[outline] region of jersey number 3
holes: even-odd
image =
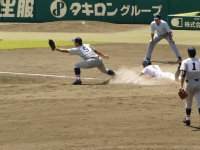
[[[191,72],[200,72],[200,62],[192,62],[188,63],[188,71]]]

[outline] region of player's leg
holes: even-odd
[[[168,72],[163,72],[161,76],[162,78],[170,80],[175,81],[175,74]]]
[[[113,70],[109,69],[107,69],[101,59],[98,60],[98,64],[97,68],[103,73],[107,74],[111,76],[115,76],[116,74]]]
[[[179,62],[183,60],[182,59],[178,49],[175,43],[170,41],[170,39],[169,35],[166,35],[165,38],[168,42],[173,50],[175,54],[178,59]]]
[[[156,35],[155,34],[153,41],[154,42],[149,43],[147,50],[146,59],[147,59],[151,60],[151,56],[154,48],[161,39],[162,41],[162,37],[160,37]]]
[[[85,61],[79,61],[81,62],[77,62],[74,66],[74,71],[76,78],[76,79],[73,84],[76,85],[81,85],[82,84],[81,77],[81,69],[79,68],[83,68],[82,67],[85,63]]]
[[[186,92],[188,95],[189,96],[185,99],[186,103],[186,108],[185,106],[186,110],[186,116],[183,122],[188,126],[190,125],[190,119],[191,121],[190,116],[191,118],[192,105],[194,93],[194,89],[192,85],[191,84],[187,84],[186,87]]]
[[[88,69],[97,67],[99,63],[98,62],[96,58],[92,58],[90,59],[81,61],[75,64],[74,69],[76,77],[76,80],[73,84],[77,85],[82,84],[80,75],[81,73],[80,69],[82,68],[83,69]]]

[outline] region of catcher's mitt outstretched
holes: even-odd
[[[51,39],[49,39],[49,43],[48,41],[50,47],[52,50],[53,52],[56,48],[55,42]]]
[[[187,94],[185,90],[181,88],[180,88],[178,93],[179,97],[183,100],[183,99],[187,98],[188,95]]]

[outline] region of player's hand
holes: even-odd
[[[148,42],[151,44],[153,44],[153,40],[152,39]]]
[[[176,42],[172,39],[169,41],[174,44]]]
[[[110,56],[106,55],[105,54],[104,59],[109,59],[109,57]]]

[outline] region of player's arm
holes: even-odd
[[[153,32],[152,34],[151,32],[151,38],[150,42],[153,42],[154,36]]]
[[[175,81],[178,81],[180,73],[181,73],[180,66],[181,68],[181,62],[180,62],[175,74]]]
[[[55,50],[59,52],[65,53],[69,53],[69,50],[67,49],[57,48],[57,46]]]
[[[181,89],[183,89],[184,85],[184,83],[186,75],[187,66],[185,61],[184,60],[181,64],[180,71],[181,69]]]
[[[186,75],[186,71],[185,70],[181,70],[181,89],[183,89],[184,85],[184,83]]]
[[[147,67],[145,67],[141,72],[139,75],[139,77],[144,76],[142,75],[146,74],[147,70]]]
[[[167,22],[166,21],[165,26],[166,30],[169,36],[171,42],[174,42],[173,38],[173,34]]]
[[[145,74],[141,72],[139,75],[139,77],[143,76]]]
[[[91,45],[89,45],[92,50],[99,56],[105,59],[109,59],[109,56],[104,54],[97,50]]]
[[[109,56],[102,53],[100,51],[94,50],[95,53],[99,56],[105,59],[109,59]]]

